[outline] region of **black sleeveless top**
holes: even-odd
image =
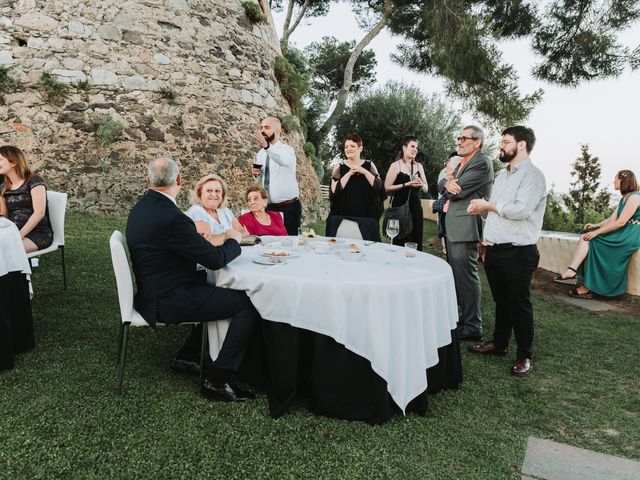
[[[330,214],[335,215],[362,217],[367,217],[379,219],[381,212],[379,197],[382,185],[378,177],[372,187],[365,176],[361,174],[356,174],[351,177],[343,189],[338,181],[335,193],[330,194],[331,206]],[[340,179],[351,169],[343,162],[339,167],[339,171]],[[372,173],[372,162],[365,160],[362,167]]]

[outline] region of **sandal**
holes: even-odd
[[[589,299],[589,300],[593,298],[593,296],[591,292],[579,293],[577,289],[573,289],[568,292],[569,297],[584,299]]]
[[[556,283],[560,284],[569,285],[577,285],[577,271],[571,267],[566,267],[570,270],[574,272],[574,276],[568,278],[564,278],[563,279],[561,275],[554,276],[552,280]]]

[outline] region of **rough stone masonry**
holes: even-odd
[[[259,148],[250,134],[266,115],[287,116],[292,114],[274,75],[273,63],[280,50],[272,23],[250,23],[239,0],[103,0],[96,2],[83,0],[0,0],[0,67],[7,68],[13,83],[6,88],[0,110],[0,144],[14,144],[26,151],[33,166],[46,179],[51,189],[68,192],[71,209],[124,214],[145,190],[145,167],[148,161],[160,155],[170,155],[181,163],[187,190],[203,175],[217,171],[230,184],[230,205],[237,212],[244,207],[244,190],[252,181],[248,164]],[[323,209],[317,176],[303,152],[303,136],[293,131],[284,138],[296,149],[301,196],[308,218],[316,218]],[[49,73],[53,79],[67,86],[67,96],[54,101],[46,99],[53,89],[42,85],[42,73]],[[188,195],[181,194],[181,206],[187,206]],[[119,134],[112,129],[119,124],[124,128]],[[109,132],[116,133],[111,144],[108,138]]]

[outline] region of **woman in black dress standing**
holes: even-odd
[[[369,217],[378,221],[382,212],[382,206],[380,198],[383,188],[382,182],[375,166],[371,161],[361,159],[360,156],[363,149],[363,143],[361,137],[355,133],[350,133],[345,140],[344,149],[346,160],[335,167],[332,173],[330,198],[331,202],[331,208],[330,215],[336,215],[358,217]]]
[[[0,175],[4,175],[4,183],[0,191],[0,213],[16,224],[20,232],[25,250],[28,253],[46,248],[53,243],[53,233],[49,219],[47,209],[46,187],[44,181],[30,170],[25,154],[19,148],[12,146],[2,146],[0,150]]]
[[[408,200],[414,228],[404,237],[395,237],[392,244],[403,246],[407,242],[414,242],[418,244],[418,249],[422,252],[423,230],[423,211],[420,198],[420,191],[428,192],[428,187],[423,165],[415,160],[418,150],[418,140],[414,137],[405,137],[402,142],[402,148],[395,161],[390,166],[385,179],[385,190],[393,196],[391,206],[396,207],[401,206]]]

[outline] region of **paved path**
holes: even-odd
[[[640,480],[640,462],[595,452],[534,437],[529,437],[524,463],[521,471],[523,480]]]
[[[561,294],[557,294],[553,297],[566,303],[586,309],[595,312],[599,312],[611,310],[610,304],[596,300],[592,300],[582,299],[570,297],[566,295]]]

